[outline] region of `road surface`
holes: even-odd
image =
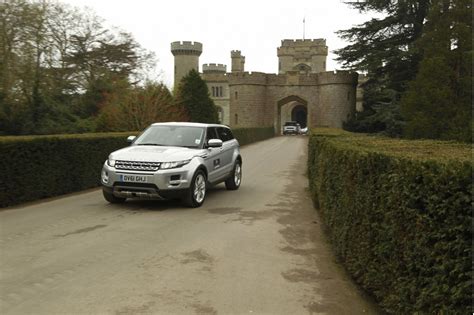
[[[373,314],[379,312],[358,291],[335,260],[324,236],[320,221],[307,192],[306,163],[307,138],[303,137],[278,137],[242,148],[244,178],[239,191],[226,191],[222,184],[209,191],[205,204],[197,209],[183,208],[179,202],[133,201],[120,205],[111,205],[104,201],[100,190],[96,189],[0,211],[0,314],[320,314]]]

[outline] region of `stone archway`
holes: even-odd
[[[277,123],[275,127],[278,134],[282,134],[282,127],[286,121],[298,121],[299,123],[304,122],[304,126],[302,125],[301,127],[306,127],[308,123],[308,105],[307,101],[296,95],[292,95],[284,98],[277,102]]]
[[[306,128],[307,126],[308,115],[307,114],[307,108],[304,106],[300,104],[299,104],[294,107],[293,108],[291,112],[291,120],[294,121],[298,122],[300,124],[301,128]]]

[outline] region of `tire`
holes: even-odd
[[[242,177],[242,166],[241,161],[237,160],[234,166],[231,177],[230,177],[225,181],[225,185],[227,190],[235,190],[239,189],[241,183]]]
[[[121,203],[125,202],[126,198],[122,198],[114,196],[113,194],[109,192],[104,189],[103,188],[103,193],[104,199],[110,203]]]
[[[206,184],[207,180],[204,171],[198,169],[193,176],[190,188],[187,192],[183,200],[186,206],[192,208],[196,208],[201,206],[204,202],[206,195]]]

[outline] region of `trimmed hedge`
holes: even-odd
[[[127,146],[126,137],[137,132],[115,133],[71,135],[35,136],[5,137],[0,137],[0,208],[20,203],[82,190],[98,186],[100,178],[100,171],[104,162],[112,151]],[[274,135],[273,128],[255,128],[251,129],[237,129],[233,130],[235,136],[242,145],[272,137]]]
[[[233,129],[232,132],[237,140],[238,139],[240,145],[244,145],[259,141],[261,141],[275,136],[274,127],[270,127],[268,128],[249,128]]]
[[[311,194],[326,226],[335,252],[357,283],[372,295],[387,312],[397,314],[422,313],[431,314],[450,313],[466,314],[472,312],[472,195],[472,166],[470,146],[453,142],[399,140],[363,135],[327,129],[319,129],[312,132],[309,142],[308,170]]]

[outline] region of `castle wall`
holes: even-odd
[[[355,110],[357,74],[345,71],[333,72],[326,72],[317,74],[303,75],[293,71],[283,75],[246,72],[228,75],[230,96],[230,124],[234,127],[250,127],[273,126],[278,133],[281,129],[282,117],[289,114],[285,110],[289,110],[287,104],[293,102],[307,106],[308,120],[308,127],[323,126],[341,128],[343,123]],[[239,119],[235,121],[236,114]]]
[[[229,75],[230,98],[230,126],[237,128],[247,128],[268,126],[264,123],[267,116],[266,105],[266,75],[262,73],[256,73],[240,72],[238,73],[233,73]]]
[[[318,74],[319,85],[318,88],[318,96],[321,109],[319,113],[313,113],[313,117],[310,118],[314,122],[314,126],[324,126],[336,128],[342,128],[344,122],[355,113],[356,95],[357,73],[342,71],[338,72],[326,72]]]
[[[280,56],[279,59],[279,73],[282,74],[292,70],[293,66],[293,57],[291,56]]]
[[[326,70],[326,56],[317,55],[313,55],[311,59],[312,60],[313,68],[313,72],[318,73],[327,71]]]
[[[202,79],[206,82],[210,95],[214,102],[216,106],[222,110],[222,113],[220,118],[220,122],[224,124],[229,125],[230,121],[230,93],[228,81],[228,77],[226,73],[221,71],[221,72],[216,71],[215,64],[209,64],[205,68],[203,64],[203,69],[207,69],[201,74]],[[222,95],[212,95],[213,88],[222,88]],[[222,68],[222,65],[216,65],[220,68],[218,69]]]
[[[177,86],[183,77],[187,75],[192,69],[199,71],[199,56],[198,56],[177,55],[176,57],[175,55],[175,65],[174,74],[175,82],[175,86]],[[180,66],[175,66],[178,65]]]
[[[358,83],[356,91],[356,111],[358,112],[362,112],[364,108],[363,107],[363,97],[364,93],[363,89],[361,85],[365,83],[368,79],[366,75],[364,74],[359,74],[358,79]]]
[[[306,107],[308,127],[324,126],[337,128],[341,128],[343,124],[356,110],[356,100],[361,101],[361,91],[356,92],[358,74],[346,71],[324,72],[326,65],[327,47],[324,38],[315,40],[283,40],[281,46],[277,49],[280,65],[279,74],[269,74],[257,72],[243,72],[245,57],[238,51],[231,51],[232,65],[232,73],[226,73],[226,66],[222,64],[209,64],[203,65],[202,78],[206,81],[212,98],[217,106],[222,109],[222,122],[236,128],[263,127],[273,126],[278,133],[283,122],[291,117],[291,109],[300,104]],[[198,58],[202,51],[202,44],[195,42],[173,42],[172,47],[172,52],[175,57],[175,78],[180,78],[188,73],[192,69],[198,69]]]
[[[267,108],[267,112],[271,113],[265,122],[269,125],[273,125],[277,133],[281,131],[282,116],[285,116],[284,111],[289,103],[305,105],[307,108],[308,121],[308,126],[313,126],[311,119],[313,112],[319,112],[319,107],[317,89],[319,88],[315,84],[311,85],[271,85],[267,87],[267,100],[266,104]]]

